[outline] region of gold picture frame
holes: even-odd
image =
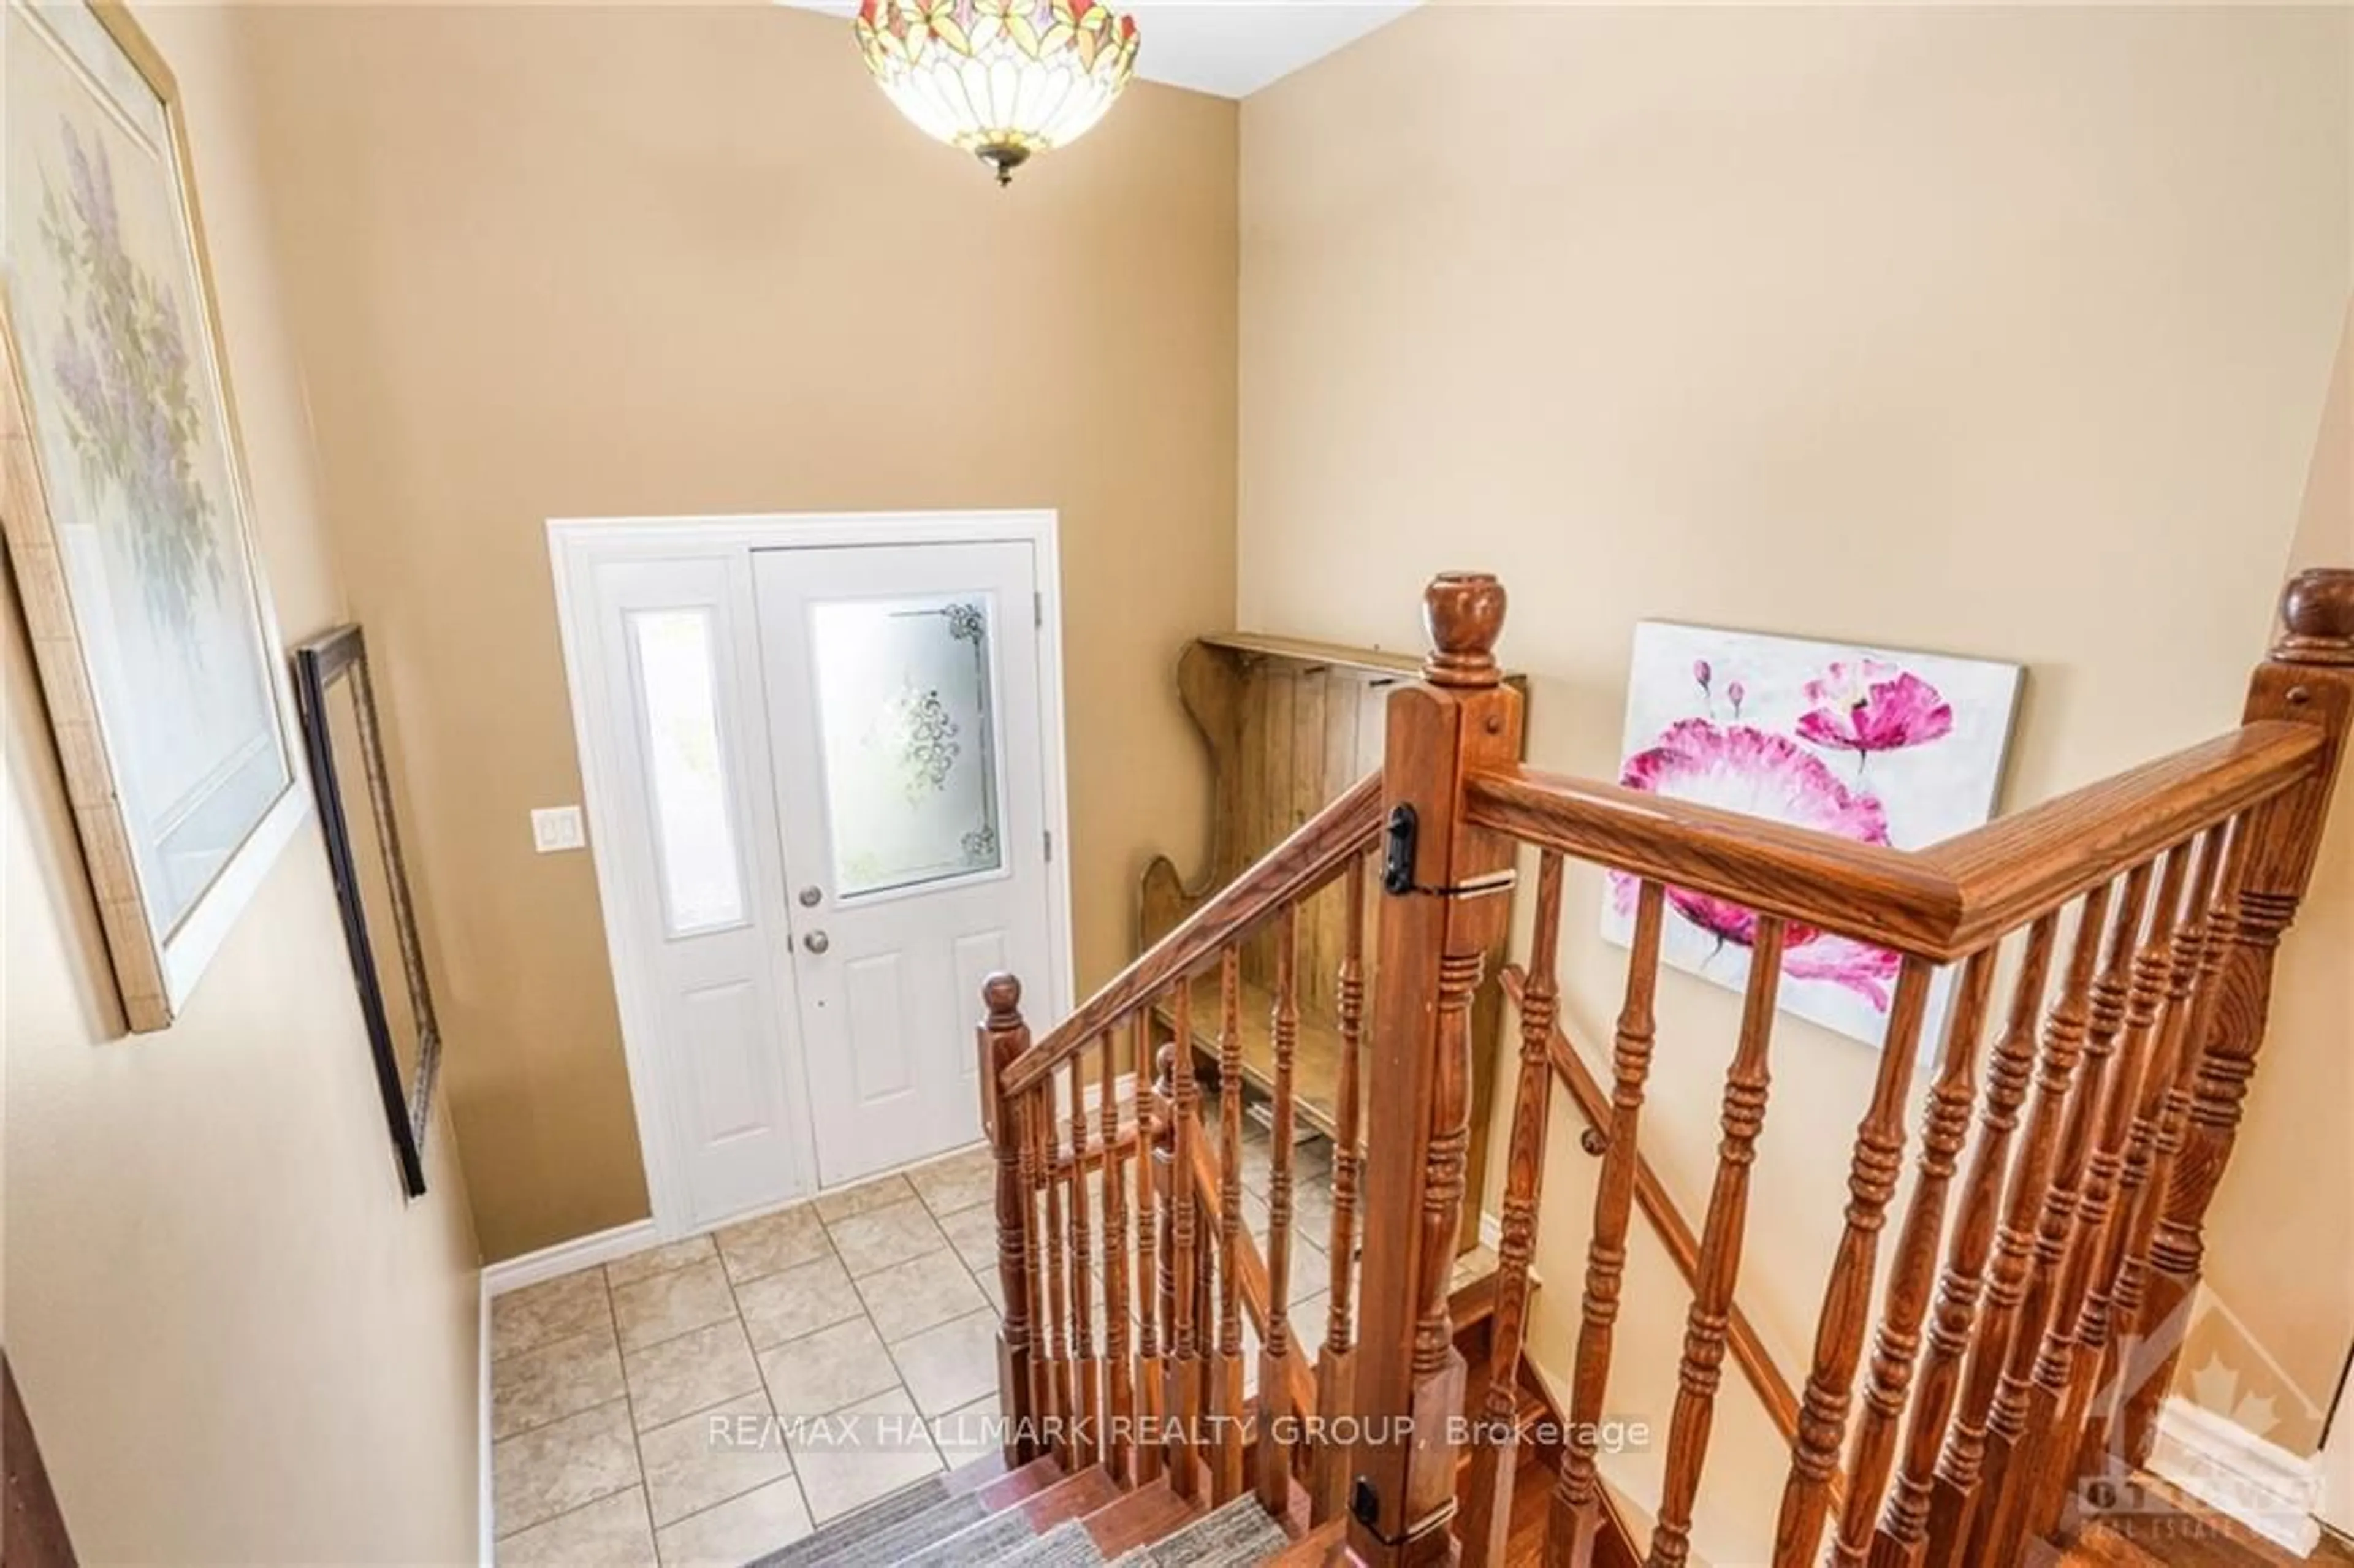
[[[282,652],[252,536],[250,495],[176,80],[144,33],[120,5],[5,2],[0,5],[0,143],[6,158],[0,204],[0,519],[128,1028],[140,1033],[168,1027],[309,808]]]

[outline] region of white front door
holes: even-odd
[[[772,937],[782,927],[781,865],[768,795],[758,644],[749,581],[740,556],[604,560],[593,567],[594,620],[589,629],[611,765],[588,770],[603,792],[598,844],[616,969],[635,968],[622,987],[626,1027],[653,1045],[652,1068],[637,1079],[649,1161],[663,1160],[681,1197],[679,1219],[696,1225],[795,1196],[808,1188],[805,1123],[777,1023],[790,1013],[791,974]]]
[[[776,812],[788,882],[790,949],[819,1178],[826,1187],[973,1140],[981,1135],[973,1032],[982,979],[998,969],[1037,977],[1050,973],[1048,850],[1034,547],[1017,542],[756,550],[753,566]]]

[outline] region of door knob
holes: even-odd
[[[802,887],[798,894],[798,901],[802,907],[814,907],[822,901],[822,890],[814,885]]]
[[[813,930],[805,935],[803,938],[803,945],[808,951],[814,955],[822,955],[830,948],[830,939],[823,930]]]

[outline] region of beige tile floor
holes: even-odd
[[[504,1563],[739,1564],[909,1482],[981,1454],[991,1441],[985,1418],[995,1415],[993,1164],[978,1149],[789,1209],[504,1295],[493,1301],[493,1467],[498,1560]]]
[[[992,1160],[979,1148],[740,1224],[500,1296],[493,1303],[493,1462],[497,1554],[501,1563],[740,1564],[912,1481],[992,1450],[998,1312]],[[1319,1139],[1300,1146],[1290,1296],[1293,1322],[1311,1345],[1321,1340],[1328,1279],[1330,1149]],[[1261,1128],[1246,1124],[1244,1213],[1264,1246],[1269,1145]],[[1256,1381],[1257,1336],[1246,1329],[1248,1374]]]

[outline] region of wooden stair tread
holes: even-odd
[[[1310,1531],[1285,1552],[1269,1560],[1269,1568],[1322,1568],[1341,1552],[1345,1543],[1346,1521],[1334,1519]]]
[[[1159,1541],[1208,1510],[1203,1499],[1187,1499],[1177,1495],[1163,1478],[1130,1492],[1085,1516],[1082,1521],[1099,1552],[1108,1560]]]
[[[1065,1522],[1078,1520],[1113,1502],[1122,1495],[1120,1488],[1106,1468],[1098,1464],[1072,1475],[1014,1504],[1041,1535]]]
[[[1001,1510],[1046,1489],[1066,1478],[1060,1465],[1051,1455],[1040,1457],[981,1488],[980,1493],[982,1501],[992,1512]]]

